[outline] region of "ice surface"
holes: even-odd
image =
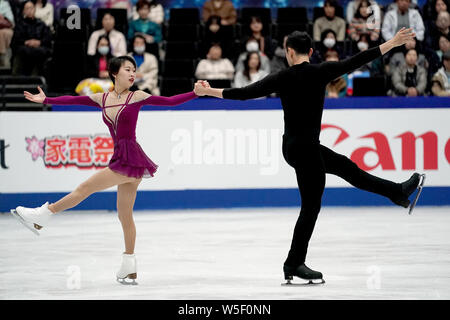
[[[134,212],[137,229],[136,253],[138,269],[138,286],[122,286],[115,281],[115,273],[120,265],[120,256],[124,247],[121,227],[115,212],[64,212],[54,217],[51,225],[42,229],[40,237],[35,236],[8,214],[0,214],[0,299],[257,299],[450,299],[450,207],[417,207],[410,217],[406,210],[398,207],[346,208],[324,207],[320,215],[310,245],[307,260],[308,266],[323,273],[327,284],[319,286],[283,287],[282,265],[289,248],[293,229],[299,210],[295,208],[168,211],[138,211]]]

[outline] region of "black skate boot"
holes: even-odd
[[[304,280],[306,280],[309,282],[300,284],[301,285],[317,284],[321,284],[325,283],[323,276],[321,272],[315,271],[309,268],[304,264],[297,267],[293,267],[286,265],[283,266],[283,270],[285,278],[288,282],[284,285],[298,285],[291,282],[294,276],[298,277]]]
[[[410,207],[409,213],[411,213],[414,208],[415,204],[416,204],[421,192],[425,178],[425,174],[414,173],[408,180],[400,184],[401,186],[401,194],[395,198],[391,198],[391,201],[400,206],[406,208]],[[411,195],[417,188],[419,191],[416,196],[410,208],[411,203],[409,199]]]

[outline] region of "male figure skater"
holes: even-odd
[[[285,124],[282,149],[284,158],[295,170],[301,198],[301,210],[294,231],[291,247],[283,268],[285,279],[290,283],[294,276],[307,280],[312,284],[314,279],[323,281],[322,273],[309,269],[305,264],[307,249],[321,205],[321,200],[325,184],[325,174],[329,173],[339,176],[355,187],[385,196],[396,204],[407,208],[410,204],[409,196],[422,185],[424,176],[414,173],[410,179],[402,183],[396,183],[373,176],[360,169],[349,159],[320,144],[319,138],[326,85],[331,81],[383,55],[395,47],[402,45],[415,36],[411,29],[402,28],[392,39],[378,46],[359,53],[353,57],[337,62],[326,62],[319,64],[310,64],[309,59],[313,53],[311,37],[306,33],[295,31],[289,35],[286,44],[286,57],[290,67],[277,73],[269,75],[260,81],[243,88],[217,89],[211,88],[205,80],[196,94],[228,99],[243,100],[266,96],[274,92],[279,92],[284,113]]]

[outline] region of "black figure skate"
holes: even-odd
[[[310,285],[324,284],[323,276],[321,272],[315,271],[309,268],[304,264],[297,267],[292,267],[285,265],[283,267],[284,276],[285,276],[286,283],[282,284],[283,286]],[[309,281],[305,283],[292,283],[293,277],[295,276],[307,281]]]
[[[421,194],[423,187],[425,179],[425,174],[414,173],[409,179],[401,184],[401,190],[402,194],[400,197],[392,199],[394,203],[401,206],[405,208],[409,208],[409,214],[411,214]],[[417,189],[418,191],[412,203],[409,198]]]

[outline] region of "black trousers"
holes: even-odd
[[[291,247],[287,258],[284,264],[295,267],[304,263],[306,258],[308,244],[315,226],[316,220],[321,208],[321,200],[325,185],[325,174],[327,173],[336,175],[342,178],[357,188],[378,194],[389,198],[398,196],[401,192],[401,185],[396,183],[376,177],[360,169],[355,163],[345,156],[341,155],[318,143],[313,145],[288,144],[283,142],[283,153],[286,160],[295,170],[301,198],[301,209],[299,217],[295,226]]]

